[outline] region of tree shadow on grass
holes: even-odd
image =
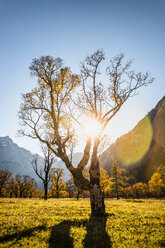
[[[73,222],[71,221],[62,221],[61,223],[52,227],[51,231],[51,235],[49,241],[49,248],[63,248],[67,247],[68,248],[72,248],[73,246],[73,238],[70,237],[70,229],[73,224]]]
[[[91,216],[88,223],[87,224],[87,233],[85,238],[83,242],[84,246],[84,248],[110,248],[112,247],[112,243],[108,234],[106,230],[106,226],[107,216],[99,217]]]
[[[160,247],[165,247],[165,240],[162,240],[158,241],[159,248]]]
[[[46,230],[46,227],[43,225],[40,226],[38,226],[33,228],[29,228],[19,232],[17,232],[13,234],[9,234],[5,235],[2,237],[0,237],[0,244],[4,242],[12,241],[15,240],[14,245],[16,242],[20,240],[24,237],[28,237],[35,236],[34,232],[37,231]],[[12,247],[13,245],[13,244],[11,245]]]
[[[111,248],[112,244],[109,236],[107,232],[106,231],[106,224],[107,216],[101,217],[97,217],[91,216],[89,220],[89,221],[85,219],[86,220],[76,221],[78,220],[72,221],[64,221],[59,224],[54,226],[51,231],[51,235],[49,241],[49,248],[73,248],[74,246],[73,242],[74,242],[73,238],[71,237],[70,236],[70,231],[71,227],[86,227],[87,233],[85,239],[83,240],[83,244],[84,248]]]
[[[68,221],[66,220],[50,228],[51,233],[49,241],[49,248],[73,248],[74,246],[74,240],[70,235],[70,231],[71,227],[85,227],[87,231],[87,233],[85,239],[83,240],[83,244],[84,248],[111,248],[111,243],[110,238],[107,232],[106,231],[106,224],[107,216],[101,217],[97,217],[91,216],[89,220],[89,222],[87,219],[81,220]],[[47,227],[44,225],[40,225],[40,226],[23,230],[24,231],[17,232],[13,234],[8,234],[0,238],[0,244],[6,242],[13,241],[12,245],[8,247],[13,247],[17,242],[23,238],[29,238],[36,235],[35,234],[34,232],[38,231],[47,230]]]

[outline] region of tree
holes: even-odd
[[[140,182],[141,183],[137,183],[133,185],[133,190],[135,197],[139,198],[144,197],[146,197],[148,192],[148,188],[147,184]]]
[[[112,165],[111,176],[112,174],[112,182],[113,182],[111,186],[112,191],[114,192],[118,200],[119,198],[120,193],[121,179],[121,175],[119,167],[117,161],[117,159],[114,159]]]
[[[12,172],[11,174],[8,170],[2,171],[4,170],[0,171],[0,196],[2,196],[2,190],[4,186],[8,181],[9,179],[12,174]]]
[[[25,189],[25,184],[24,186],[25,181],[20,174],[17,174],[15,177],[16,180],[19,186],[19,197],[22,198],[23,197],[23,193]]]
[[[52,151],[47,147],[42,147],[42,149],[44,156],[44,169],[40,169],[39,171],[38,164],[38,155],[34,155],[34,158],[32,162],[33,168],[39,178],[43,181],[44,187],[44,199],[47,200],[48,190],[48,186],[50,179],[50,171],[52,167],[54,161],[54,157],[52,155]]]
[[[110,179],[108,173],[105,169],[101,168],[100,169],[100,184],[102,191],[105,197],[106,194],[107,196],[110,191],[111,180]]]
[[[111,190],[112,194],[114,194],[117,198],[118,199],[125,196],[125,188],[129,187],[130,185],[129,181],[132,179],[126,175],[126,170],[124,169],[119,168],[118,162],[116,158],[114,158],[112,165],[111,176],[112,174],[111,183]]]
[[[50,176],[51,186],[50,188],[51,192],[51,196],[53,196],[57,198],[57,200],[60,196],[60,194],[62,195],[64,194],[66,190],[66,186],[63,180],[64,170],[60,168],[52,168],[51,171]]]
[[[23,99],[19,113],[19,117],[22,122],[22,127],[19,132],[21,135],[25,135],[32,138],[37,139],[46,144],[51,151],[65,163],[66,166],[73,176],[75,185],[83,190],[88,190],[90,193],[90,198],[92,215],[105,215],[104,196],[100,186],[100,175],[98,155],[98,150],[101,142],[104,136],[104,131],[110,121],[116,114],[127,100],[136,93],[138,89],[151,83],[153,80],[148,73],[136,73],[131,68],[132,61],[124,62],[124,55],[122,54],[116,56],[111,60],[109,65],[106,70],[106,75],[108,79],[107,83],[100,83],[99,72],[99,67],[105,58],[102,50],[98,50],[93,54],[87,57],[81,65],[81,76],[74,75],[68,67],[64,67],[60,58],[55,59],[49,56],[34,59],[30,67],[31,73],[38,78],[38,86],[28,93],[23,95]],[[74,125],[72,125],[73,120],[81,125],[82,118],[88,122],[90,118],[100,127],[94,138],[87,134],[85,149],[82,158],[75,169],[71,162],[67,152],[70,143],[73,137],[74,131]],[[89,171],[90,175],[90,179],[84,178],[83,171],[90,158],[90,150],[91,152],[91,159]],[[76,116],[79,112],[81,116]]]
[[[125,187],[123,191],[124,195],[124,197],[129,198],[133,198],[134,197],[134,193],[133,188],[132,186],[128,186],[126,187]]]
[[[148,182],[149,188],[149,190],[152,196],[157,197],[164,197],[165,195],[165,166],[161,165],[160,165],[157,170],[152,176],[150,181]]]
[[[10,179],[7,184],[7,192],[9,193],[10,197],[11,197],[15,196],[17,198],[19,194],[19,186],[17,180],[13,177],[11,178]]]
[[[28,176],[29,175],[25,175],[21,176],[20,174],[17,174],[15,177],[17,183],[19,188],[19,196],[20,198],[25,197],[25,198],[28,197],[32,197],[32,196],[34,192],[37,188],[37,184],[34,179]]]
[[[37,188],[37,184],[35,180],[33,179],[35,178],[31,178],[28,176],[23,176],[26,177],[25,188],[24,192],[23,197],[26,197],[24,198],[28,197],[32,198],[38,187]]]

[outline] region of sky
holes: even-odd
[[[50,55],[54,57],[61,57],[74,73],[79,73],[80,63],[85,57],[100,48],[104,50],[107,60],[119,53],[123,52],[127,59],[134,58],[135,60],[133,66],[137,71],[146,72],[148,70],[155,79],[153,84],[140,90],[138,95],[128,100],[109,125],[110,142],[112,143],[117,138],[131,130],[157,103],[161,99],[165,93],[164,65],[165,51],[165,34],[164,30],[165,24],[165,0],[126,0],[86,0],[82,1],[76,0],[65,0],[61,1],[51,0],[0,0],[0,105],[0,136],[9,136],[20,146],[29,150],[33,153],[40,152],[39,144],[35,141],[28,138],[17,136],[17,131],[19,127],[18,113],[21,101],[21,94],[29,92],[37,84],[37,79],[30,77],[29,67],[33,58],[38,58],[42,56]]]

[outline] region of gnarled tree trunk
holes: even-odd
[[[97,138],[94,143],[93,152],[91,160],[91,164],[89,172],[90,172],[90,196],[91,210],[91,214],[97,216],[101,216],[105,215],[105,208],[104,199],[104,195],[101,189],[100,184],[100,176],[99,161],[97,156],[97,152],[99,144],[99,140]]]
[[[90,196],[91,210],[91,214],[95,216],[101,216],[105,215],[105,211],[104,196],[102,190],[101,192],[101,188],[98,182],[94,180],[92,182],[91,180],[90,187]]]

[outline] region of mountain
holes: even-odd
[[[33,159],[33,154],[28,150],[18,146],[19,145],[15,144],[9,136],[4,136],[6,137],[0,137],[0,170],[7,170],[13,173],[14,174],[28,175],[33,178],[38,182],[39,182],[39,186],[42,183],[34,171],[31,163]],[[53,165],[53,167],[59,168],[63,168],[64,170],[64,179],[66,182],[69,178],[70,173],[67,169],[64,163],[60,160],[60,161],[56,159]],[[73,156],[73,165],[75,165],[76,166],[81,159],[82,155],[81,153],[74,153]],[[39,157],[39,167],[43,167],[44,163],[44,159],[40,156]]]
[[[165,95],[158,103],[155,108],[150,111],[130,132],[122,136],[104,152],[100,158],[100,163],[101,167],[105,168],[109,173],[111,172],[112,162],[115,156],[118,161],[121,168],[125,168],[129,174],[134,175],[137,181],[148,181],[154,172],[160,164],[165,164]]]
[[[32,165],[31,163],[33,159],[33,156],[31,152],[21,147],[20,147],[12,141],[12,139],[8,136],[4,136],[6,137],[0,137],[0,170],[7,170],[11,172],[16,175],[18,173],[22,175],[28,175],[36,180],[40,185],[40,180],[37,176],[32,167]],[[44,162],[43,158],[40,155],[39,157],[39,167],[43,166]]]

